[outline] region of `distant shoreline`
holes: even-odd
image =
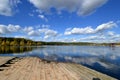
[[[120,46],[120,43],[96,43],[92,42],[94,43],[90,42],[49,42],[37,41],[33,41],[28,39],[20,38],[12,38],[4,37],[0,37],[0,46],[36,46],[49,45],[78,45],[83,46],[81,45],[94,46],[108,46],[112,47],[116,46]]]

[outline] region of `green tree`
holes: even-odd
[[[6,41],[6,45],[9,46],[10,45],[10,41]]]
[[[24,46],[25,44],[24,40],[20,41],[20,46]]]
[[[26,45],[29,46],[33,45],[32,44],[32,41],[27,41]]]
[[[43,44],[41,42],[37,42],[37,46],[39,46]]]
[[[1,45],[4,46],[6,45],[6,42],[4,41],[2,41]]]

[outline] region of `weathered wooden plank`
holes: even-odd
[[[26,65],[29,63],[30,59],[26,59],[28,58],[24,59],[22,59],[24,60],[17,63],[16,62],[14,66],[14,64],[10,67],[11,68],[5,71],[2,72],[5,72],[5,80],[18,80],[21,76],[19,75],[23,75],[25,70]],[[13,67],[17,65],[18,65],[18,67]],[[4,79],[3,78],[3,80],[4,80]]]
[[[98,72],[94,70],[90,69],[78,64],[70,63],[64,63],[48,62],[35,57],[27,57],[22,59],[21,59],[12,64],[11,65],[11,66],[6,69],[2,71],[0,71],[0,80],[92,80],[94,78],[100,78],[102,80],[118,80],[116,79],[111,77],[104,74]]]
[[[1,57],[0,55],[0,65],[1,65],[7,62],[7,61],[12,59],[13,58],[15,57]]]

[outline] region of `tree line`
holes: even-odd
[[[4,54],[7,53],[5,54],[14,53],[21,53],[31,51],[36,48],[32,47],[22,47],[10,46],[1,46],[0,49],[0,54]]]
[[[4,37],[0,37],[0,46],[35,46],[48,45],[91,45],[94,43],[80,42],[75,43],[73,42],[69,42],[71,43],[65,42],[47,42],[37,41],[33,41],[28,39],[20,38],[10,38]]]
[[[96,43],[84,42],[47,42],[37,41],[33,41],[28,39],[20,38],[14,38],[0,37],[0,46],[35,46],[48,45],[86,45],[91,46],[89,45],[94,46],[92,45],[97,46],[109,46],[120,45],[120,43],[98,43],[100,44]]]
[[[0,37],[0,46],[37,46],[41,45],[41,42],[33,41],[28,39],[20,38],[12,38]]]

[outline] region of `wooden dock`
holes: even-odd
[[[116,79],[106,75],[93,70],[85,67],[81,65],[72,63],[62,63],[52,62],[44,60],[38,59],[40,58],[32,57],[28,57],[24,58],[16,59],[11,60],[11,62],[3,64],[5,65],[0,67],[2,70],[0,72],[0,80],[118,80]]]
[[[13,59],[15,57],[0,57],[0,65],[4,64],[9,60]]]

